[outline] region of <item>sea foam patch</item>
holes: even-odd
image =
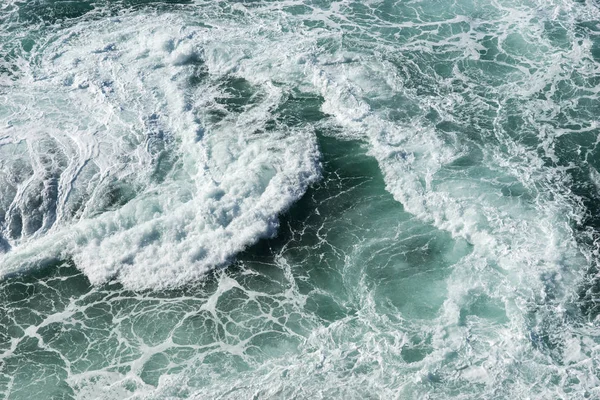
[[[56,258],[71,257],[95,284],[115,277],[129,287],[144,288],[180,285],[202,276],[208,269],[226,264],[243,248],[276,233],[278,215],[290,207],[319,176],[319,153],[311,128],[289,129],[266,124],[285,95],[282,89],[269,85],[254,85],[214,61],[235,63],[236,52],[210,45],[212,33],[199,28],[181,29],[177,16],[150,22],[145,16],[131,18],[98,22],[94,26],[74,27],[53,40],[40,63],[38,74],[44,76],[22,90],[21,99],[5,97],[11,125],[5,129],[3,150],[12,155],[4,160],[3,179],[9,183],[2,191],[4,221],[3,238],[10,248],[2,257],[3,275]],[[17,104],[25,99],[33,105],[20,110]],[[207,61],[204,47],[211,49]]]

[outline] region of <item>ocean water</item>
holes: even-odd
[[[0,0],[0,399],[600,399],[600,3],[596,0],[255,0],[113,0]]]

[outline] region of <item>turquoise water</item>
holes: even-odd
[[[600,96],[600,7],[595,1],[259,1],[6,1],[0,5],[0,396],[7,399],[302,399],[306,398],[441,399],[592,399],[600,397],[598,241],[600,202]]]

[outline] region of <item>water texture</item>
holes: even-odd
[[[5,0],[0,5],[0,399],[594,399],[600,397],[600,123],[600,5],[596,0],[310,1]]]

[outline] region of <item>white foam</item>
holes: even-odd
[[[374,91],[392,104],[392,96],[404,83],[384,61],[366,58],[355,64],[334,64],[314,59],[307,67],[307,74],[325,100],[323,110],[332,115],[345,130],[341,137],[362,137],[370,144],[370,152],[378,161],[388,189],[407,211],[473,245],[473,253],[458,262],[448,282],[449,295],[439,319],[439,331],[434,340],[436,351],[426,359],[426,368],[438,368],[449,352],[478,354],[469,362],[478,363],[464,370],[460,379],[482,383],[491,388],[506,378],[517,363],[532,357],[539,361],[527,367],[539,374],[544,356],[531,350],[528,328],[536,331],[547,324],[558,330],[556,306],[570,300],[587,269],[588,251],[578,243],[572,226],[581,220],[585,211],[570,190],[570,177],[564,169],[549,166],[536,151],[513,139],[499,124],[490,132],[501,145],[495,145],[493,139],[480,149],[485,164],[480,177],[447,177],[447,166],[468,152],[461,138],[445,137],[422,117],[428,108],[433,108],[449,121],[455,120],[452,111],[461,100],[458,96],[419,98],[406,91],[408,99],[406,107],[415,106],[421,108],[423,114],[397,122],[387,118],[387,109],[376,109],[369,106]],[[510,329],[498,330],[491,321],[472,319],[472,327],[461,327],[460,314],[475,293],[482,291],[504,307],[510,320]],[[526,71],[514,69],[523,75],[518,85],[508,83],[494,94],[500,99],[513,97],[525,102],[533,87],[542,87],[550,78],[544,73],[531,77]],[[536,312],[539,319],[531,323],[528,314],[540,302],[550,301],[547,285],[552,285],[552,305]],[[524,196],[504,195],[501,182],[512,182],[523,189]],[[556,341],[564,341],[568,349],[575,349],[570,333],[556,333]],[[549,159],[555,159],[550,138],[543,143]],[[547,60],[538,54],[529,62],[553,63],[553,56]],[[471,344],[468,338],[472,329],[477,329],[477,344]],[[591,357],[594,351],[588,346],[584,357],[577,351],[577,360]],[[484,339],[505,344],[500,349],[484,343]],[[574,67],[584,71],[588,68],[584,62],[573,62]],[[469,43],[448,41],[458,50]],[[498,108],[498,119],[505,118],[503,108]],[[516,386],[511,389],[517,393],[524,388]],[[449,363],[460,369],[460,361]],[[551,368],[543,371],[550,375],[555,372]],[[475,84],[463,75],[467,85]],[[573,59],[580,60],[583,56],[574,54]],[[593,386],[581,384],[586,391]],[[389,51],[402,52],[397,46]]]
[[[202,62],[202,29],[180,29],[181,22],[168,16],[152,22],[142,16],[119,22],[102,22],[64,32],[47,51],[41,66],[45,79],[23,89],[26,97],[45,93],[48,98],[36,99],[34,109],[14,111],[13,117],[19,127],[7,128],[4,133],[14,145],[25,141],[30,158],[44,157],[52,146],[61,150],[47,165],[32,164],[29,180],[46,184],[49,175],[59,175],[55,221],[46,223],[33,232],[24,232],[11,241],[12,249],[2,257],[2,273],[6,274],[57,257],[72,257],[94,284],[115,278],[131,288],[153,288],[178,285],[197,279],[210,269],[230,262],[235,254],[262,238],[274,235],[278,224],[277,216],[297,200],[319,175],[319,154],[311,128],[263,131],[270,112],[281,101],[282,91],[272,86],[256,87],[262,101],[211,126],[207,115],[221,91],[212,82],[228,73],[209,57],[207,61],[208,71],[214,78],[194,91],[186,90],[187,81]],[[179,157],[178,165],[162,183],[153,182],[150,176],[161,152],[152,152],[153,140]],[[103,197],[109,183],[121,181],[137,194],[125,204],[111,211],[103,211]],[[45,222],[53,217],[52,210],[27,208],[31,195],[13,197],[9,208],[22,210],[18,217],[40,211]],[[212,56],[234,64],[236,59],[228,51],[208,46]],[[36,141],[51,137],[50,144],[36,151]],[[16,185],[21,192],[27,192],[26,184]],[[42,118],[43,126],[33,117],[36,113]],[[82,172],[86,167],[91,171],[86,177]],[[74,208],[79,212],[73,216],[69,211]],[[22,163],[23,157],[11,161]]]

